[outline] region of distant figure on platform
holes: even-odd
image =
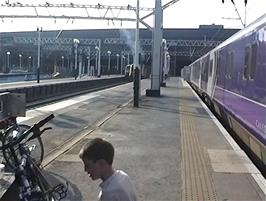
[[[115,170],[112,165],[113,161],[114,153],[114,149],[112,144],[100,138],[95,138],[83,147],[80,151],[79,156],[82,160],[84,164],[84,170],[88,173],[92,180],[102,179],[102,183],[100,185],[101,190],[98,197],[100,201],[136,201],[137,199],[135,192],[135,189],[128,175],[124,172],[120,170]]]

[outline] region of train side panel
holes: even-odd
[[[216,104],[219,111],[220,115],[235,132],[248,148],[264,163],[261,165],[265,167],[266,161],[266,151],[265,147],[266,143],[266,90],[265,76],[266,74],[266,50],[265,46],[266,26],[264,25],[253,31],[245,37],[225,46],[219,53],[220,57],[217,74],[217,81],[214,94],[213,101]]]
[[[254,25],[243,31],[235,37],[196,61],[190,65],[191,69],[191,77],[190,82],[193,87],[216,112],[232,130],[236,133],[238,137],[251,152],[255,158],[260,161],[259,166],[266,171],[266,85],[266,81],[265,77],[266,73],[266,14],[260,23]]]

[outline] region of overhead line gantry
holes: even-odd
[[[127,6],[116,6],[104,5],[99,3],[95,5],[79,4],[70,3],[68,4],[55,4],[47,2],[44,4],[24,4],[17,2],[12,3],[7,0],[5,4],[0,4],[0,8],[28,8],[33,8],[35,12],[35,15],[23,14],[18,15],[16,14],[0,14],[0,18],[38,18],[49,19],[47,18],[56,19],[73,19],[71,20],[80,19],[105,20],[118,21],[130,21],[135,22],[136,20],[135,16],[131,18],[129,17],[119,17],[122,11],[126,11],[133,12],[135,15],[137,8],[128,4]],[[77,9],[84,9],[87,15],[71,15],[67,14],[59,15],[51,15],[49,10],[54,8]],[[150,16],[154,14],[154,8],[139,7],[139,11],[142,11],[142,13],[146,13],[146,15],[140,18],[140,22],[149,29],[153,29],[147,24],[143,20]],[[162,6],[163,10],[167,8],[180,0],[170,0],[169,2]],[[95,9],[104,11],[103,14],[99,12],[99,16],[94,16],[90,14],[91,9]],[[47,8],[47,14],[41,15],[39,13],[38,8]],[[151,12],[148,15],[147,12]]]
[[[47,2],[44,4],[23,4],[19,2],[11,3],[7,2],[4,4],[0,4],[0,7],[7,8],[33,8],[35,12],[35,15],[31,15],[27,14],[23,15],[11,14],[2,14],[1,13],[0,18],[41,18],[64,19],[83,19],[104,20],[102,19],[108,20],[131,21],[136,21],[136,17],[130,18],[123,18],[119,17],[120,13],[123,11],[136,12],[137,8],[128,4],[127,6],[114,6],[98,4],[95,5],[77,4],[72,3],[68,4],[54,4]],[[60,15],[51,15],[49,11],[49,9],[54,9],[52,8],[85,9],[87,15],[70,15],[66,14]],[[91,9],[95,9],[104,11],[102,15],[99,11],[99,16],[95,16],[91,15],[90,11]],[[40,15],[38,11],[38,8],[46,8],[47,10],[47,15]],[[151,8],[146,8],[140,7],[139,10],[149,12],[147,11],[152,11],[155,9]]]

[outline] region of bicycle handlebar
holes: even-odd
[[[35,124],[29,129],[24,132],[21,136],[24,136],[20,138],[22,138],[18,143],[14,143],[17,144],[23,140],[27,135],[28,137],[28,134],[32,132],[34,133],[33,136],[35,133],[36,131],[40,131],[40,128],[55,117],[54,114],[52,114],[50,115],[44,119]]]
[[[50,115],[44,119],[38,122],[37,125],[38,128],[42,127],[42,126],[51,120],[55,117],[54,114],[52,114]]]
[[[18,144],[24,139],[32,132],[33,132],[33,135],[27,140],[34,139],[36,137],[40,136],[46,129],[45,129],[42,131],[40,131],[40,128],[55,117],[54,114],[52,114],[37,123],[32,126],[16,139],[13,141],[7,143],[2,146],[2,149],[6,149],[7,148],[12,147],[17,144]]]

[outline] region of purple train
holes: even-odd
[[[208,53],[191,64],[182,69],[182,77],[190,83],[204,99],[209,106],[216,112],[237,135],[246,148],[249,149],[251,154],[255,160],[259,162],[259,166],[266,172],[266,93],[266,14],[265,14],[247,27],[235,34]]]

